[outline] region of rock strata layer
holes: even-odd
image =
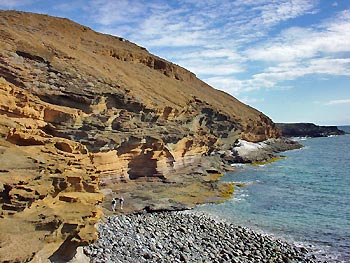
[[[241,157],[234,148],[238,140],[256,143],[272,139],[279,143],[280,131],[270,119],[262,113],[240,102],[226,93],[216,90],[200,80],[192,73],[181,67],[151,54],[147,50],[119,37],[102,34],[66,19],[14,11],[0,11],[0,245],[0,261],[11,262],[42,262],[67,260],[74,255],[76,246],[89,243],[98,238],[94,226],[103,213],[110,213],[110,199],[116,195],[125,194],[126,201],[125,208],[128,212],[143,211],[157,211],[188,208],[199,203],[221,201],[232,193],[232,186],[222,184],[217,180],[232,162],[271,158],[271,152]]]
[[[307,249],[293,246],[289,244],[232,224],[212,219],[205,215],[179,212],[171,212],[169,213],[160,213],[112,216],[106,218],[106,222],[99,224],[99,239],[95,244],[84,248],[84,253],[90,257],[92,263],[107,262],[146,262],[235,262],[240,263],[263,262],[274,262],[278,263],[293,262],[320,262],[307,254]]]

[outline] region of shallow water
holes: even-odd
[[[301,149],[283,153],[287,158],[273,163],[260,166],[245,165],[236,167],[237,172],[225,174],[224,180],[229,181],[246,183],[246,187],[238,188],[232,200],[218,205],[204,205],[196,209],[219,216],[235,223],[268,233],[294,242],[312,246],[320,258],[326,259],[330,262],[350,262],[350,135],[323,138],[313,138],[300,141],[305,147]]]

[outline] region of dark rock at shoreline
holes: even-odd
[[[325,137],[335,135],[344,135],[345,133],[344,131],[340,130],[335,126],[319,126],[312,123],[276,123],[276,126],[282,131],[282,135],[288,137]]]
[[[232,225],[226,222],[215,220],[206,215],[183,212],[165,212],[159,213],[125,215],[106,217],[106,223],[99,223],[99,238],[96,243],[84,248],[84,253],[90,257],[92,263],[103,262],[243,262],[319,262],[308,255],[308,250],[304,248],[299,248],[285,242],[271,238],[242,227]]]

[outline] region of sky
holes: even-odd
[[[350,125],[350,0],[189,0],[54,0],[0,0],[0,10],[12,9],[65,17],[103,33],[119,36],[146,48],[149,52],[181,66],[196,74],[199,78],[215,88],[226,92],[267,115],[275,122],[311,122],[321,125]]]

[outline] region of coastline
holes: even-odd
[[[211,217],[207,214],[189,211],[174,211],[166,212],[107,216],[104,222],[98,223],[99,237],[97,242],[82,249],[89,258],[91,263],[104,262],[243,262],[319,262],[315,257],[309,254],[307,249],[303,247],[297,247],[284,241],[278,240],[266,235],[261,234],[244,227],[234,225],[228,222]]]
[[[84,254],[90,257],[91,262],[142,262],[268,262],[272,259],[276,262],[316,262],[312,256],[307,256],[307,249],[292,245],[259,233],[250,229],[216,219],[207,214],[200,214],[192,209],[198,204],[222,202],[231,197],[234,190],[227,192],[219,191],[229,183],[219,181],[219,179],[232,163],[254,163],[274,161],[284,157],[275,155],[278,153],[303,147],[298,143],[284,138],[282,139],[272,139],[259,143],[251,143],[241,140],[237,141],[236,147],[216,158],[219,155],[203,157],[200,163],[187,169],[185,175],[180,173],[180,178],[173,182],[147,182],[147,186],[142,182],[136,182],[132,184],[118,185],[119,188],[109,189],[103,207],[105,219],[98,223],[99,238],[96,242],[83,249]],[[110,206],[109,197],[117,193],[122,194],[127,200],[123,211],[110,212]],[[243,237],[244,242],[233,239],[221,240],[221,237],[213,237],[218,229],[220,225],[220,233],[229,236],[231,231]],[[174,202],[178,190],[187,185],[191,185],[195,180],[200,183],[185,191],[181,190],[182,199]],[[171,237],[172,233],[191,233],[191,235],[178,240],[181,235]],[[197,241],[197,247],[191,247],[186,243],[188,239]],[[272,250],[276,254],[269,254],[272,247],[264,247],[264,243],[271,244],[278,250]],[[170,251],[164,251],[164,243],[171,245]],[[205,227],[198,232],[197,225],[204,223]],[[157,236],[149,234],[159,230],[163,232]],[[203,244],[201,240],[209,236],[208,243]],[[210,163],[211,174],[204,173],[208,168]],[[157,226],[150,228],[153,222],[157,222]],[[227,248],[219,251],[215,248]],[[207,191],[208,197],[202,194]],[[211,187],[203,188],[204,184]],[[135,260],[131,255],[136,256]],[[160,246],[156,246],[160,242]]]
[[[220,205],[202,205],[197,210],[224,218],[235,224],[246,226],[256,231],[269,234],[295,244],[307,247],[321,262],[349,262],[349,246],[348,239],[349,235],[348,220],[345,216],[350,212],[347,205],[349,198],[347,187],[349,181],[347,176],[349,155],[347,149],[349,137],[344,136],[333,136],[335,137],[310,138],[303,142],[304,146],[302,150],[291,151],[285,154],[286,158],[277,163],[255,167],[251,165],[239,166],[241,171],[237,173],[229,173],[223,180],[230,182],[237,182],[246,183],[247,187],[236,189],[235,194],[232,200]]]
[[[229,203],[235,190],[244,184],[225,181],[222,177],[227,171],[235,170],[234,163],[247,163],[260,166],[284,157],[276,153],[298,148],[300,144],[281,137],[285,135],[271,119],[259,110],[242,102],[228,93],[217,90],[186,69],[147,51],[147,49],[120,37],[103,34],[66,18],[12,10],[2,10],[0,61],[1,65],[0,90],[0,262],[89,262],[84,253],[84,246],[93,246],[103,240],[95,255],[102,254],[101,262],[114,262],[114,258],[102,258],[107,255],[119,257],[136,247],[122,246],[126,241],[135,242],[141,241],[139,249],[148,249],[149,243],[156,244],[159,236],[147,236],[164,229],[164,244],[140,256],[147,261],[198,261],[262,261],[268,259],[284,262],[304,260],[304,252],[279,243],[253,231],[189,214],[198,204]],[[344,250],[349,251],[347,221],[335,221],[331,216],[329,220],[313,222],[317,234],[322,229],[328,235],[332,229],[345,234],[331,237]],[[316,211],[326,210],[347,220],[349,197],[343,202],[329,198],[316,206]],[[124,209],[111,212],[111,202],[114,198],[125,199]],[[335,197],[347,195],[347,184],[340,178]],[[243,239],[234,246],[225,237],[235,240],[225,229],[230,229]],[[340,154],[337,158],[347,175],[350,162]],[[174,248],[160,259],[156,254],[166,248],[166,242]],[[109,241],[125,227],[125,232],[114,245]],[[274,190],[261,191],[257,198],[262,199]],[[192,257],[192,251],[197,251],[187,240],[192,240],[199,250]],[[236,219],[244,213],[231,208]],[[325,185],[335,186],[334,175]],[[299,178],[297,186],[311,186],[307,182],[303,183]],[[294,219],[289,226],[301,229]],[[335,211],[328,209],[327,203],[335,204]],[[274,195],[272,200],[287,201]],[[297,206],[311,207],[302,201]],[[247,220],[236,223],[245,227]],[[285,206],[291,211],[292,201]],[[225,236],[215,237],[217,231]],[[125,258],[126,263],[136,260]],[[298,215],[307,215],[304,210]],[[323,182],[319,176],[315,181]],[[255,220],[258,213],[252,213]],[[342,154],[350,152],[346,148]]]
[[[276,161],[282,158],[278,153],[290,150],[298,149],[302,147],[301,143],[285,138],[271,139],[257,143],[252,143],[242,140],[237,140],[234,147],[230,149],[214,152],[210,155],[195,158],[188,164],[180,169],[176,170],[165,180],[153,179],[134,180],[126,182],[119,182],[115,184],[108,184],[99,187],[105,197],[102,206],[104,215],[111,215],[110,201],[114,197],[124,196],[125,202],[124,213],[135,213],[165,211],[173,211],[193,209],[197,204],[212,203],[219,203],[224,202],[234,194],[234,183],[225,182],[219,179],[228,171],[234,171],[235,169],[232,164],[242,163],[257,164],[266,163]]]
[[[83,248],[83,253],[90,258],[90,263],[105,262],[152,262],[284,262],[324,262],[319,259],[311,248],[306,245],[297,245],[289,240],[276,239],[275,237],[244,226],[239,226],[218,217],[186,207],[183,210],[173,207],[173,209],[163,209],[128,214],[120,211],[115,215],[106,215],[105,219],[98,224],[99,239],[95,243]],[[263,159],[269,160],[266,156],[274,158],[275,154],[283,143],[264,142],[263,147],[253,147],[255,151],[262,153],[264,158],[258,158],[259,162]],[[255,165],[257,152],[251,155],[251,147],[247,147],[246,156],[253,157],[247,162]]]

